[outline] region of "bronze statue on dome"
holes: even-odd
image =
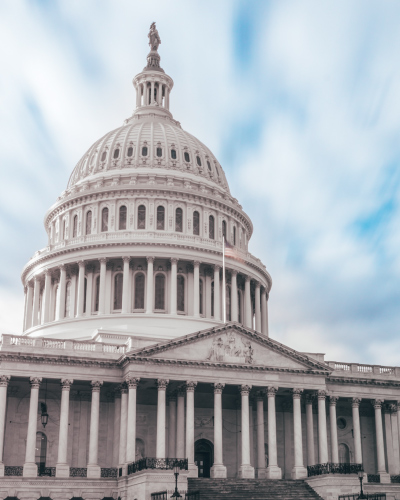
[[[156,24],[157,23],[153,22],[150,27],[150,30],[148,36],[149,40],[149,44],[152,51],[157,51],[160,44],[161,44],[161,40],[159,36],[158,31],[156,28]]]

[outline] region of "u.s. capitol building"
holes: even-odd
[[[22,336],[2,335],[0,358],[0,498],[68,500],[72,498],[138,500],[150,500],[152,492],[174,491],[173,465],[180,465],[179,490],[201,489],[206,481],[243,480],[264,479],[269,484],[289,479],[304,480],[324,498],[337,498],[338,494],[358,492],[358,471],[363,470],[366,492],[385,492],[389,498],[400,498],[400,471],[398,403],[400,399],[400,368],[325,361],[323,354],[300,353],[268,337],[268,300],[273,282],[264,264],[247,250],[253,229],[250,218],[230,192],[225,173],[215,156],[203,143],[182,128],[169,109],[173,81],[160,66],[159,35],[153,23],[149,34],[150,50],[145,69],[133,79],[137,108],[122,126],[104,135],[89,148],[73,170],[66,189],[44,216],[48,247],[36,252],[21,272],[25,295],[24,328]],[[225,273],[222,268],[224,238],[226,242]]]

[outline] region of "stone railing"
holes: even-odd
[[[112,478],[116,479],[117,477],[117,473],[118,469],[116,468],[101,468],[101,478]]]
[[[128,475],[132,474],[139,471],[147,469],[151,469],[172,470],[175,466],[179,466],[181,470],[188,470],[188,460],[186,459],[164,458],[166,459],[148,458],[144,458],[137,461],[128,464]]]
[[[5,466],[4,469],[4,475],[7,476],[22,476],[23,474],[23,466]]]
[[[327,361],[327,364],[336,371],[341,372],[345,372],[346,374],[353,373],[364,375],[391,375],[400,376],[400,367],[395,367],[376,365],[372,365],[353,363],[347,363],[331,361]]]
[[[86,478],[87,476],[87,468],[84,468],[70,467],[70,474],[69,472],[70,477],[82,477]]]
[[[343,463],[324,463],[310,466],[307,466],[308,477],[327,474],[356,474],[360,471],[363,471],[363,464]]]

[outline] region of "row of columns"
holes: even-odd
[[[156,103],[160,106],[163,106],[162,96],[163,88],[164,86],[164,107],[169,110],[169,98],[170,88],[165,84],[158,82],[156,99],[155,97],[154,99],[155,81],[152,79],[149,86],[147,81],[137,85],[136,103],[136,107],[145,106],[149,105],[149,100],[151,105]],[[143,97],[143,104],[142,101],[142,95]]]

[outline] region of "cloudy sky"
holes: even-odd
[[[148,50],[147,35],[150,23],[156,20],[162,43],[159,50],[163,67],[175,82],[170,108],[183,127],[209,146],[224,167],[233,193],[255,224],[250,251],[264,261],[274,281],[269,303],[271,336],[300,351],[326,352],[326,359],[400,366],[400,70],[400,2],[387,0],[267,1],[184,0],[158,1],[88,0],[40,1],[0,0],[0,227],[1,243],[0,292],[0,330],[21,333],[24,296],[19,273],[34,251],[47,245],[42,217],[66,186],[71,170],[90,145],[106,132],[118,126],[132,113],[135,98],[131,80],[144,66]]]

